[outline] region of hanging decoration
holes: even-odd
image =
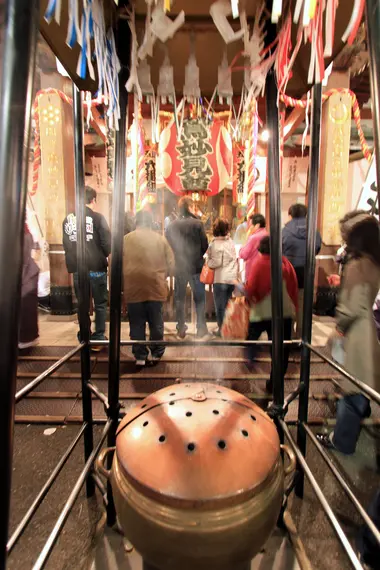
[[[166,15],[166,11],[170,9],[170,2],[168,6],[165,2],[159,1],[152,12],[152,0],[146,0],[147,10],[144,39],[137,53],[139,60],[144,60],[148,56],[152,57],[154,45],[157,39],[164,43],[169,39],[173,38],[176,33],[183,25],[185,21],[185,14],[183,9],[178,15],[174,21]]]
[[[257,101],[253,100],[251,107],[251,116],[250,135],[248,141],[248,164],[247,187],[247,212],[248,216],[254,213],[255,205],[255,191],[254,187],[256,178],[256,161],[258,137],[258,124]]]
[[[142,99],[142,91],[139,82],[137,70],[138,60],[137,52],[138,50],[138,46],[136,30],[135,23],[135,15],[134,8],[127,10],[128,22],[129,27],[131,32],[131,47],[130,68],[130,72],[128,80],[125,86],[127,91],[130,93],[135,92],[139,101],[143,100]]]
[[[232,8],[230,0],[218,0],[212,4],[210,8],[210,14],[213,20],[215,25],[226,44],[228,44],[237,41],[242,38],[244,34],[244,30],[242,29],[236,32],[234,31],[227,18],[232,15]]]
[[[145,136],[142,124],[142,118],[139,112],[139,116],[135,119],[137,139],[137,175],[135,178],[138,188],[138,200],[136,206],[136,211],[142,209],[145,205],[147,200],[148,192],[148,188],[146,168],[145,153]]]
[[[183,90],[183,94],[185,102],[187,101],[191,103],[197,103],[200,96],[199,69],[196,61],[195,50],[195,39],[192,35],[191,40],[190,54],[188,62],[185,68],[185,84]]]
[[[204,119],[193,118],[184,120],[180,141],[177,141],[176,130],[174,122],[161,133],[159,148],[160,166],[165,183],[172,192],[179,195],[190,192],[203,192],[208,195],[215,195],[225,188],[230,180],[232,165],[232,148],[231,137],[221,121],[215,121],[209,126]]]
[[[324,102],[332,95],[336,93],[349,94],[351,98],[352,110],[359,137],[364,157],[369,161],[371,160],[371,152],[365,138],[361,123],[360,108],[355,93],[349,89],[343,88],[336,89],[332,89],[326,92],[322,96],[322,102]],[[307,100],[299,100],[288,96],[283,93],[280,96],[280,100],[284,102],[286,106],[305,109],[307,106]]]
[[[324,57],[331,57],[333,52],[333,48],[335,32],[335,25],[336,13],[338,5],[339,0],[327,0],[326,4],[325,23],[325,40]]]
[[[291,14],[289,13],[278,35],[278,44],[277,55],[275,63],[275,70],[277,79],[278,89],[280,91],[286,91],[286,87],[291,75],[290,60],[291,62],[290,54],[292,49],[291,36],[291,31],[292,25]]]
[[[248,93],[244,103],[244,109],[247,110],[253,100],[264,93],[266,77],[276,58],[276,51],[265,58],[263,57],[269,53],[273,46],[273,44],[264,49],[264,43],[265,35],[264,31],[265,25],[265,3],[263,3],[257,8],[253,29],[251,34],[245,12],[240,13],[241,24],[244,31],[244,49],[243,54],[249,61],[248,69],[245,75],[245,87]],[[233,63],[231,67],[233,70]]]
[[[342,37],[342,41],[346,42],[350,45],[352,45],[357,34],[360,25],[362,20],[365,4],[365,0],[355,0],[352,14],[348,25]]]
[[[68,0],[68,28],[66,40],[67,45],[72,49],[77,43],[81,46],[76,73],[82,79],[86,79],[87,72],[94,82],[96,78],[93,60],[95,54],[98,74],[98,85],[97,98],[104,98],[108,106],[107,113],[110,128],[118,128],[118,122],[120,117],[118,75],[121,67],[117,56],[115,43],[112,28],[106,30],[102,0],[84,0],[80,4],[78,0]],[[61,0],[49,0],[44,19],[49,23],[54,19],[59,25],[61,10]],[[81,19],[79,19],[79,6],[82,7]]]
[[[45,12],[45,16],[44,17],[47,23],[50,24],[53,19],[54,17],[54,19],[58,25],[60,25],[61,13],[62,6],[61,4],[61,0],[49,0],[48,5]]]

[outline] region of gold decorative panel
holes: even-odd
[[[66,215],[66,201],[64,167],[63,138],[62,124],[63,120],[63,104],[59,96],[55,94],[48,94],[39,96],[39,104],[38,109],[40,128],[41,164],[40,190],[44,193],[45,201],[46,240],[50,243],[58,244],[62,243],[62,223]]]
[[[325,155],[322,192],[323,197],[321,233],[323,242],[327,245],[338,245],[341,241],[339,226],[339,220],[344,216],[346,208],[346,199],[348,188],[348,177],[351,113],[351,100],[349,95],[337,93],[331,96],[326,103],[327,107],[326,111],[327,115],[324,125],[327,130],[326,137]]]

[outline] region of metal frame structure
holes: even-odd
[[[119,390],[120,347],[139,343],[120,339],[121,288],[124,197],[126,170],[126,139],[127,97],[121,80],[121,123],[116,139],[115,166],[115,188],[112,217],[113,221],[110,308],[110,341],[90,342],[88,317],[89,288],[86,264],[82,98],[80,93],[74,86],[73,105],[75,129],[75,176],[78,235],[78,281],[80,344],[48,369],[16,393],[17,341],[17,323],[21,277],[23,226],[27,183],[27,157],[33,78],[38,20],[38,0],[8,0],[0,82],[0,277],[0,312],[4,337],[0,345],[0,460],[2,464],[3,483],[0,487],[0,570],[6,569],[8,555],[13,549],[83,436],[85,465],[73,488],[40,555],[33,568],[37,570],[44,568],[82,487],[86,485],[87,497],[99,489],[106,505],[108,524],[112,525],[116,520],[111,487],[107,488],[93,471],[93,464],[105,440],[111,446],[115,444],[115,435],[120,413]],[[380,534],[329,456],[322,448],[308,425],[308,400],[311,351],[317,355],[350,381],[369,398],[379,404],[380,395],[364,384],[311,345],[311,337],[316,235],[322,95],[321,84],[313,87],[307,256],[302,341],[286,341],[302,345],[300,383],[296,390],[284,398],[283,365],[282,351],[283,343],[281,270],[281,219],[279,163],[279,125],[275,76],[270,72],[267,81],[266,97],[269,138],[268,169],[271,226],[272,276],[273,342],[247,341],[212,341],[208,342],[156,341],[167,346],[219,346],[272,345],[274,399],[268,410],[276,421],[281,436],[289,441],[298,459],[297,495],[303,497],[303,480],[305,474],[354,568],[358,570],[363,568],[305,459],[308,437],[380,545]],[[54,469],[11,537],[8,539],[9,505],[10,501],[15,404],[25,397],[80,351],[83,416],[82,426]],[[376,0],[367,0],[367,23],[370,47],[372,98],[375,118],[380,117],[380,86],[378,82],[378,71],[380,67],[380,48],[373,39],[380,29],[380,6]],[[90,376],[90,347],[109,344],[109,372],[108,395],[102,393],[93,383]],[[92,394],[104,404],[107,420],[96,446],[93,439]],[[292,434],[285,419],[289,404],[300,397],[296,440]],[[376,120],[375,129],[378,175],[380,171],[380,128]],[[154,341],[143,341],[152,346]]]

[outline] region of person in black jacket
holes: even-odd
[[[185,309],[186,289],[189,282],[192,290],[197,316],[197,337],[202,338],[208,334],[205,316],[205,285],[199,280],[204,261],[203,257],[208,248],[208,240],[202,222],[194,214],[195,206],[193,200],[188,197],[182,197],[178,204],[179,218],[170,223],[166,232],[166,237],[174,252],[176,268],[175,273],[175,298],[178,336],[182,339],[186,337]]]
[[[304,279],[306,260],[307,236],[307,209],[305,205],[297,203],[291,206],[288,212],[290,220],[283,229],[282,238],[283,255],[291,262],[295,270],[297,276],[299,296],[298,299],[298,306],[296,324],[296,328],[294,338],[301,338],[302,334],[303,308]],[[316,256],[319,252],[322,244],[321,237],[317,230],[316,239]]]
[[[86,252],[91,292],[94,303],[95,313],[95,332],[91,335],[92,340],[104,340],[107,306],[108,301],[107,280],[108,257],[111,251],[111,235],[107,222],[103,215],[95,211],[97,194],[93,188],[86,186],[85,190],[86,210]],[[77,253],[77,241],[76,218],[75,213],[70,213],[63,222],[63,243],[66,259],[67,272],[74,274],[74,285],[77,298],[78,294]]]

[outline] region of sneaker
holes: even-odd
[[[213,335],[218,338],[221,338],[222,336],[220,329],[216,329],[213,331]]]
[[[146,365],[146,361],[144,360],[137,360],[136,358],[135,362],[136,366],[140,367],[144,367]]]
[[[20,342],[18,343],[18,347],[21,351],[22,350],[34,347],[38,345],[39,343],[39,339],[37,336],[37,338],[31,341],[24,343]]]
[[[99,345],[95,346],[91,346],[91,351],[94,352],[98,352],[102,351],[105,347],[104,345]],[[94,338],[94,336],[92,335],[90,340],[96,341],[97,340],[107,340],[109,339],[105,336],[101,339]]]
[[[180,340],[184,340],[186,337],[186,330],[184,329],[182,330],[177,330],[176,338]]]
[[[207,329],[198,331],[197,332],[196,336],[198,340],[206,340],[210,338],[211,338],[211,336],[208,330]]]
[[[157,364],[161,361],[162,357],[157,357],[153,356],[151,360],[153,364]]]
[[[336,449],[332,441],[333,435],[334,432],[329,433],[331,434],[321,433],[316,434],[316,437],[319,443],[326,448],[332,450]]]

